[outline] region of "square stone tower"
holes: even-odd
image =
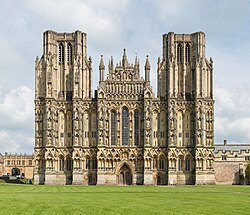
[[[58,184],[68,184],[72,183],[73,173],[73,158],[74,144],[77,148],[78,143],[82,141],[77,132],[83,128],[78,126],[78,121],[73,119],[78,119],[76,114],[77,110],[76,106],[84,100],[86,104],[91,101],[92,95],[91,80],[92,82],[92,60],[87,58],[86,37],[86,33],[78,31],[71,33],[59,33],[52,31],[45,31],[43,37],[43,54],[40,60],[37,56],[35,67],[36,73],[35,96],[35,161],[36,165],[34,173],[35,183]]]
[[[166,101],[168,110],[167,125],[168,158],[169,168],[168,175],[170,183],[189,184],[203,184],[214,183],[214,172],[213,168],[214,156],[214,111],[213,88],[213,63],[211,58],[207,60],[205,54],[205,34],[201,32],[190,34],[176,34],[172,32],[163,35],[163,60],[158,62],[158,96],[162,101]]]
[[[158,93],[156,97],[150,84],[150,74],[151,68],[148,55],[144,64],[145,80],[141,77],[139,60],[136,56],[134,63],[128,61],[125,48],[121,61],[114,66],[113,57],[109,60],[106,77],[104,57],[100,59],[99,70],[100,82],[93,98],[92,93],[92,59],[87,57],[86,34],[79,31],[71,33],[59,33],[52,31],[45,31],[43,44],[44,46],[42,58],[36,60],[35,113],[35,165],[34,176],[36,184],[71,184],[94,185],[133,185],[202,184],[214,184],[214,174],[213,166],[214,158],[214,111],[213,88],[213,61],[205,58],[205,34],[201,32],[190,34],[176,34],[171,32],[163,36],[163,58],[158,60]]]

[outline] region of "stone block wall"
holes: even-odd
[[[243,183],[241,178],[240,176],[243,172],[241,168],[243,167],[237,162],[232,162],[224,161],[226,162],[221,161],[223,162],[215,162],[214,164],[215,174],[215,178],[216,184],[232,184],[230,185],[237,184],[241,184]]]

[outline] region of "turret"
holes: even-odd
[[[145,69],[145,81],[148,82],[150,81],[150,64],[148,59],[148,55],[146,56]]]
[[[124,51],[122,59],[122,65],[123,67],[127,67],[128,66],[128,62],[126,54],[126,49],[124,49]]]
[[[101,55],[101,57],[99,66],[99,70],[100,74],[99,72],[99,78],[100,82],[104,81],[104,72],[105,68],[103,59],[103,55]]]
[[[135,78],[138,79],[139,79],[140,73],[140,71],[139,66],[140,68],[139,63],[139,59],[137,57],[136,55],[134,67],[135,73]]]

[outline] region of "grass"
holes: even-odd
[[[250,186],[178,186],[174,187],[166,186],[159,187],[153,186],[127,186],[123,187],[115,186],[52,186],[13,184],[0,183],[0,194],[1,198],[0,205],[0,214],[92,214],[144,214],[199,214],[250,214]]]

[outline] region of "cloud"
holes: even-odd
[[[33,144],[34,140],[33,141],[34,125],[34,106],[33,97],[34,93],[31,89],[26,86],[21,86],[16,89],[12,90],[8,94],[1,95],[0,110],[0,116],[1,120],[0,127],[0,146],[1,152],[5,151],[12,152],[25,152],[24,149],[30,152],[33,148]]]
[[[128,61],[133,62],[136,55],[139,57],[141,66],[141,75],[144,76],[145,55],[149,55],[151,67],[151,83],[154,87],[154,91],[156,94],[156,64],[158,56],[162,56],[162,34],[172,31],[179,33],[191,33],[195,31],[205,31],[207,41],[207,57],[212,56],[214,61],[215,105],[215,132],[216,142],[220,142],[225,138],[231,141],[241,142],[250,141],[247,126],[249,122],[249,77],[250,41],[248,36],[250,32],[248,25],[250,21],[250,4],[249,0],[243,0],[239,3],[232,0],[211,1],[185,0],[174,1],[170,0],[125,0],[121,1],[113,0],[100,1],[96,0],[74,0],[70,1],[58,0],[20,0],[14,1],[2,0],[0,10],[0,66],[1,70],[0,91],[0,114],[1,150],[7,147],[4,143],[9,142],[11,150],[33,150],[33,130],[34,118],[33,105],[34,73],[34,62],[37,55],[41,58],[43,45],[42,34],[45,30],[51,29],[60,32],[72,32],[79,30],[88,33],[87,43],[88,53],[93,58],[93,91],[98,83],[98,66],[100,57],[103,53],[106,66],[110,55],[114,55],[114,61],[118,62],[121,58],[123,48],[127,48]]]
[[[237,87],[231,88],[225,88],[217,85],[214,90],[215,94],[215,143],[221,143],[223,139],[227,139],[230,142],[242,143],[246,142],[250,143],[250,134],[249,130],[250,120],[250,108],[249,110],[250,102],[249,92],[250,90],[250,85],[248,84]]]

